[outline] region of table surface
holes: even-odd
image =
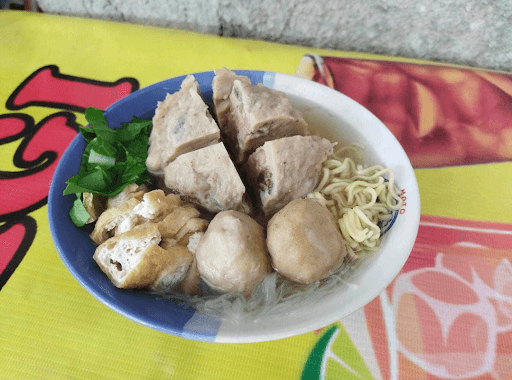
[[[503,379],[512,377],[512,162],[512,77],[506,74],[402,59],[233,39],[151,27],[2,10],[0,20],[0,250],[0,379],[298,379]],[[160,333],[124,318],[95,300],[73,279],[60,260],[49,233],[46,199],[52,174],[62,153],[85,121],[83,110],[91,104],[105,107],[138,88],[181,74],[222,68],[251,69],[296,74],[332,87],[361,103],[381,119],[402,143],[414,166],[420,189],[422,218],[417,240],[407,264],[392,284],[366,307],[323,329],[278,341],[250,344],[220,344],[192,341]]]

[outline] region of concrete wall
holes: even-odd
[[[484,1],[462,0],[374,0],[362,1],[340,0],[211,0],[70,0],[36,0],[43,12],[114,20],[184,29],[226,36],[259,39],[284,43],[399,56],[460,64],[485,68],[512,71],[512,2],[508,0]]]

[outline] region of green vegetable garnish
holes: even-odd
[[[81,195],[79,192],[78,194],[76,194],[77,198],[74,202],[71,210],[69,215],[73,222],[77,227],[81,227],[85,225],[87,222],[90,216],[86,210],[82,202]]]
[[[147,150],[152,121],[134,118],[130,123],[122,123],[122,128],[110,129],[104,115],[104,111],[89,106],[84,113],[89,126],[80,126],[80,132],[87,143],[81,162],[79,173],[66,181],[67,186],[62,195],[76,194],[77,197],[70,212],[70,216],[76,226],[81,227],[88,220],[89,216],[82,202],[82,193],[87,192],[101,195],[105,197],[112,197],[118,194],[128,185],[132,183],[143,184],[150,178],[146,168]]]

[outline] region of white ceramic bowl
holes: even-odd
[[[85,147],[85,142],[80,134],[74,139],[59,162],[51,186],[48,201],[48,213],[51,233],[58,251],[65,265],[84,288],[101,302],[126,317],[151,328],[178,336],[197,340],[221,342],[254,342],[274,340],[304,333],[326,326],[344,317],[367,304],[386,288],[399,272],[410,254],[418,231],[420,215],[420,201],[418,187],[413,169],[402,147],[386,126],[364,107],[339,92],[314,82],[288,75],[272,72],[236,70],[240,74],[249,76],[253,84],[259,83],[287,94],[293,103],[303,114],[313,133],[338,142],[341,146],[353,143],[360,143],[366,147],[365,164],[378,163],[395,171],[396,181],[406,199],[405,205],[395,216],[394,222],[388,225],[379,250],[365,257],[347,277],[350,284],[343,285],[317,303],[303,302],[292,314],[285,317],[277,316],[263,316],[248,322],[235,323],[202,314],[186,306],[138,291],[121,290],[114,287],[92,259],[94,247],[87,234],[75,227],[68,216],[74,196],[62,196],[66,179],[78,172],[80,158]],[[163,100],[166,94],[176,92],[185,76],[180,76],[141,89],[115,103],[106,110],[105,115],[111,127],[120,127],[120,122],[129,122],[133,116],[145,119],[152,118],[158,100]],[[206,101],[211,102],[213,72],[194,73]]]

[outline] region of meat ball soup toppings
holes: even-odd
[[[136,119],[119,129],[109,130],[101,110],[91,109],[85,113],[90,126],[80,128],[88,143],[82,161],[80,174],[69,179],[65,194],[76,194],[77,198],[70,215],[76,226],[93,226],[90,237],[97,246],[93,258],[114,286],[125,289],[140,289],[186,301],[199,308],[222,315],[228,305],[238,304],[242,314],[258,315],[283,304],[290,298],[311,296],[311,292],[320,292],[346,262],[378,247],[380,240],[379,222],[401,206],[392,171],[379,166],[365,168],[345,156],[346,148],[334,152],[337,143],[311,134],[304,118],[284,93],[251,83],[250,79],[223,68],[216,71],[212,84],[214,105],[211,113],[193,75],[188,75],[177,92],[169,94],[157,104],[154,119],[147,121]],[[97,185],[91,179],[91,173],[98,178],[108,178],[113,182]],[[129,166],[133,159],[142,164],[135,173],[130,173]]]

